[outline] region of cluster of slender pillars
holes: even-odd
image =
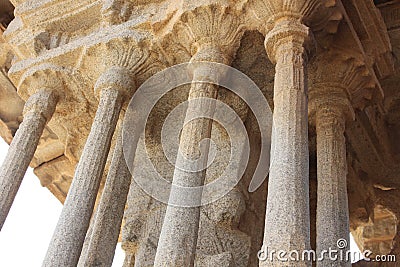
[[[298,28],[282,34],[283,29],[277,29],[268,34],[266,44],[269,56],[276,65],[272,141],[271,157],[272,163],[269,176],[263,247],[277,251],[310,250],[309,179],[308,119],[307,52],[304,46],[309,40],[307,27],[300,24]],[[78,262],[83,266],[111,266],[115,249],[117,243],[131,178],[123,153],[121,136],[118,136],[103,193],[96,211],[93,215],[89,244],[82,253],[82,249],[89,226],[112,139],[123,104],[132,88],[124,88],[111,82],[98,83],[95,88],[99,98],[98,108],[57,225],[42,266],[77,266]],[[336,248],[337,239],[349,240],[349,226],[346,185],[345,109],[341,106],[330,104],[329,93],[318,96],[319,104],[316,113],[318,172],[317,234],[317,252],[329,248]],[[32,158],[46,123],[50,120],[60,99],[56,88],[39,88],[25,103],[24,119],[14,137],[0,171],[0,228],[3,225],[22,180]],[[159,239],[154,266],[194,266],[200,214],[200,207],[187,208],[168,206]],[[197,146],[199,141],[211,136],[211,119],[193,120],[183,128],[180,145],[183,149]],[[188,98],[207,97],[216,98],[218,86],[206,84],[193,84]],[[185,176],[176,171],[172,182],[195,187],[204,183],[204,172]],[[260,266],[311,266],[311,262],[306,260],[294,263],[267,260],[260,262]],[[329,259],[316,264],[320,266],[351,266],[348,261],[332,263]],[[214,54],[225,55],[220,47],[209,44],[206,49],[215,49]],[[195,112],[208,107],[189,106],[188,112]],[[112,76],[130,75],[116,71]],[[213,61],[225,61],[217,57]]]

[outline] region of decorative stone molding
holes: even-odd
[[[231,255],[226,258],[233,266],[243,267],[248,266],[250,251],[250,237],[245,233],[238,229],[239,223],[246,208],[243,195],[239,190],[238,186],[221,199],[202,208],[201,220],[199,230],[199,239],[197,245],[197,253],[195,266],[201,266],[202,258],[218,259],[224,255]],[[221,265],[224,266],[232,266],[230,265]]]
[[[74,39],[79,35],[85,35],[89,29],[95,25],[100,23],[100,18],[97,14],[99,4],[90,0],[79,1],[79,2],[69,0],[57,1],[40,1],[25,1],[18,4],[14,12],[16,17],[10,24],[5,34],[6,38],[9,43],[13,44],[13,48],[17,55],[23,59],[36,56],[47,50],[59,47],[69,43],[70,39]],[[65,14],[65,6],[74,11],[69,14]]]
[[[103,4],[101,9],[101,13],[103,21],[108,25],[120,24],[127,21],[128,20],[131,13],[132,4],[130,1],[116,0],[105,0],[107,1],[103,1]]]
[[[319,135],[326,161],[334,167],[329,177],[343,178],[343,165],[333,164],[332,156],[343,155],[343,131],[346,123],[346,152],[355,158],[348,163],[352,181],[349,188],[355,192],[353,215],[367,221],[376,200],[369,194],[370,186],[383,192],[378,198],[396,203],[400,169],[397,165],[400,148],[397,143],[399,128],[399,64],[395,59],[400,57],[399,5],[398,1],[373,0],[245,0],[241,1],[221,0],[176,1],[166,0],[81,0],[11,0],[16,7],[14,22],[0,25],[0,32],[7,27],[4,37],[6,45],[0,44],[0,65],[5,62],[0,79],[0,84],[8,84],[6,75],[12,62],[11,79],[24,101],[36,93],[34,89],[60,87],[59,100],[55,113],[45,129],[37,149],[41,160],[30,161],[43,182],[62,202],[65,198],[75,166],[80,157],[99,103],[103,101],[101,94],[108,95],[119,103],[128,99],[136,87],[155,72],[173,63],[208,61],[230,64],[250,76],[257,84],[275,107],[275,121],[280,129],[274,139],[279,152],[275,155],[282,167],[271,173],[270,180],[280,181],[289,187],[269,186],[273,206],[282,207],[281,212],[266,217],[276,218],[276,227],[266,227],[270,230],[281,229],[275,240],[287,240],[288,229],[304,229],[301,233],[292,234],[290,241],[307,240],[307,188],[307,133],[304,128],[308,125],[306,107],[310,108],[308,115],[313,124],[319,122]],[[265,208],[266,186],[254,194],[248,194],[240,186],[234,189],[244,192],[246,204],[244,216],[239,194],[229,195],[208,209],[200,209],[200,232],[196,248],[195,265],[244,265],[248,255],[247,237],[251,237],[249,265],[255,266],[262,237],[262,212]],[[166,207],[134,191],[129,198],[123,240],[127,255],[126,265],[152,266]],[[215,87],[198,86],[191,91],[191,98],[207,94],[231,105],[243,120],[247,119],[246,127],[257,150],[259,141],[252,113],[233,95]],[[149,121],[149,138],[146,134],[146,141],[157,142],[159,123],[168,110],[187,96],[188,86],[174,91],[156,106],[153,117]],[[168,174],[163,177],[173,177],[173,169],[153,150],[150,154],[158,170]],[[10,101],[0,92],[0,120],[9,111]],[[324,67],[311,71],[311,90],[307,104],[307,65]],[[324,49],[335,52],[323,60],[312,58],[313,53]],[[12,134],[17,128],[22,117],[22,108],[13,114]],[[212,70],[191,68],[194,75],[223,75]],[[123,162],[117,153],[118,164],[111,167],[112,178]],[[267,35],[265,47],[271,60],[267,60],[263,47],[263,35]],[[293,209],[302,210],[285,221]],[[140,170],[135,173],[147,178],[146,170]],[[112,156],[108,156],[105,172],[109,169]],[[372,248],[379,249],[380,242],[374,240]],[[398,252],[399,233],[393,248]],[[302,227],[293,227],[292,221],[301,222]],[[272,62],[276,63],[276,76],[274,80]],[[241,55],[235,51],[239,45],[244,49]],[[383,94],[388,105],[380,106]],[[208,169],[206,180],[212,176],[213,169]],[[27,112],[26,117],[36,112],[34,107]],[[272,102],[272,90],[275,81],[275,98]],[[382,246],[391,247],[387,237]],[[312,160],[310,167],[311,176],[315,167]],[[338,150],[329,150],[330,144],[334,144]],[[45,122],[48,116],[42,116],[39,123]],[[393,149],[393,164],[388,159]],[[250,180],[251,165],[245,180]],[[100,133],[111,134],[108,128]],[[111,191],[104,195],[116,197]],[[249,39],[241,38],[244,31]],[[308,140],[314,141],[312,131]],[[399,210],[394,203],[392,211]],[[189,142],[185,149],[192,149]],[[213,123],[212,128],[217,129],[218,125]],[[46,81],[49,76],[56,80]],[[53,154],[42,153],[45,149]],[[195,218],[189,214],[190,222]],[[8,134],[10,142],[13,136]]]
[[[133,179],[132,181],[128,196],[128,203],[124,215],[124,225],[122,231],[122,247],[126,254],[124,267],[138,266],[153,266],[157,248],[158,241],[162,226],[166,208],[166,204],[160,202],[154,199],[143,191]],[[152,161],[160,172],[162,176],[168,178],[173,176],[173,168],[165,158],[162,146],[157,142],[147,139],[145,145],[140,141],[135,154],[140,155],[146,153],[151,157]],[[132,175],[138,179],[146,179],[151,175],[151,171],[145,163],[144,157],[135,157],[135,166],[144,166],[141,168],[135,168]]]
[[[312,17],[317,9],[324,3],[320,0],[313,0],[309,1],[305,0],[296,1],[288,0],[279,1],[271,0],[263,0],[261,1],[255,1],[251,2],[255,5],[253,8],[257,15],[267,23],[272,25],[276,23],[275,22],[285,18],[291,17],[300,21]]]

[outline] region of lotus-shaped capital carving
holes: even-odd
[[[160,59],[159,54],[154,51],[151,47],[150,37],[135,31],[129,30],[116,33],[111,36],[106,35],[104,38],[100,38],[96,43],[86,49],[82,62],[81,68],[85,69],[89,77],[94,80],[98,80],[96,86],[107,84],[114,80],[118,85],[118,79],[122,79],[131,91],[135,89],[130,85],[139,85],[156,72],[164,68],[164,64]],[[87,68],[84,66],[97,66],[97,68]],[[129,75],[130,79],[127,78]]]
[[[253,0],[249,2],[250,7],[258,20],[265,26],[267,32],[273,28],[274,24],[284,19],[297,20],[309,27],[314,31],[318,31],[328,27],[327,31],[330,33],[336,32],[338,23],[342,18],[342,17],[336,6],[336,0]],[[332,26],[332,21],[334,22]]]
[[[239,13],[232,8],[215,4],[212,5],[197,7],[192,10],[184,12],[181,16],[179,21],[175,24],[171,34],[167,35],[164,41],[164,46],[170,47],[172,51],[171,45],[175,45],[187,51],[190,56],[193,56],[200,52],[205,58],[201,60],[214,61],[229,64],[240,44],[240,40],[244,32],[245,26]],[[204,51],[199,50],[207,50],[211,53],[209,58]],[[215,55],[215,51],[219,51],[219,55]],[[216,56],[216,60],[213,60],[212,56]]]
[[[318,54],[310,70],[310,93],[314,90],[320,91],[323,90],[334,90],[328,88],[335,88],[346,93],[353,104],[357,106],[362,102],[369,100],[377,90],[375,81],[361,55],[357,54],[356,52],[350,53],[344,50],[337,49],[335,50],[325,51]]]

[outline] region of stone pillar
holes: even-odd
[[[211,5],[196,8],[182,15],[179,22],[174,26],[173,42],[179,42],[181,47],[190,47],[192,55],[191,62],[213,62],[225,64],[230,64],[239,45],[244,29],[240,15],[233,9],[217,5]],[[216,99],[219,86],[204,82],[191,84],[188,100],[190,101],[186,113],[185,122],[192,118],[196,118],[185,124],[181,132],[179,148],[180,154],[178,152],[172,184],[176,186],[192,187],[203,186],[205,177],[205,172],[204,168],[207,164],[211,132],[212,120],[203,117],[213,118],[216,103],[212,101],[205,101],[204,98]],[[179,207],[168,204],[158,243],[154,266],[163,267],[193,266],[194,262],[199,229],[201,194],[182,195],[173,185],[168,199],[170,203],[183,199],[189,200],[193,203],[198,203],[199,207]],[[193,80],[202,81],[209,81],[211,77],[220,78],[224,74],[216,69],[194,64],[192,68]],[[214,26],[210,27],[205,21],[212,21]],[[197,167],[199,171],[193,171],[193,167]],[[196,162],[197,166],[193,166],[192,162]]]
[[[70,266],[72,267],[77,265],[94,206],[100,183],[110,146],[112,137],[118,120],[123,101],[124,95],[134,87],[129,73],[126,69],[118,67],[112,67],[100,76],[95,88],[100,94],[99,104],[91,130],[82,153],[81,158],[76,168],[75,174],[59,220],[42,266]]]
[[[25,105],[24,110],[24,118],[14,137],[0,171],[0,230],[1,230],[27,169],[33,157],[46,123],[50,120],[55,110],[56,105],[58,101],[58,96],[54,90],[47,89],[43,89],[30,96]]]
[[[122,135],[120,134],[116,143],[112,160],[99,205],[93,218],[94,222],[87,247],[87,251],[83,251],[79,262],[83,262],[81,266],[111,266],[113,259],[119,235],[126,202],[132,176],[127,166],[123,152]]]
[[[168,205],[165,216],[159,240],[155,259],[154,266],[160,267],[171,266],[193,266],[195,257],[196,247],[199,227],[200,211],[200,207],[181,207]],[[211,132],[212,120],[198,117],[212,117],[215,109],[215,104],[208,101],[189,102],[185,122],[193,118],[197,118],[187,123],[183,128],[181,134],[179,148],[180,152],[177,157],[177,165],[184,168],[175,168],[172,184],[174,185],[188,187],[203,186],[205,177],[205,170],[195,172],[183,171],[193,168],[185,163],[189,160],[195,161],[198,160],[198,169],[203,169],[207,163],[207,158],[209,147],[209,139],[206,143],[205,149],[201,152],[199,148],[200,142],[211,137]],[[198,62],[205,61],[226,63],[226,57],[218,47],[210,45],[202,47],[192,59],[192,62]],[[193,83],[190,90],[188,100],[190,101],[199,98],[205,98],[216,99],[218,90],[218,86],[213,84],[205,83]],[[215,75],[214,70],[199,68],[193,70],[193,79],[199,81],[209,80],[210,75]],[[180,195],[179,189],[175,190],[173,186],[170,193],[170,198],[175,200],[190,197],[196,202],[201,203],[201,194],[194,196],[184,196]]]
[[[353,110],[343,88],[332,88],[325,85],[318,85],[318,87],[326,87],[322,90],[318,90],[321,88],[313,88],[310,100],[314,103],[310,106],[314,108],[317,139],[317,179],[318,183],[317,194],[317,238],[316,242],[317,246],[317,256],[320,257],[324,250],[343,250],[343,257],[339,255],[337,260],[329,257],[328,253],[324,253],[324,261],[317,261],[317,266],[325,267],[336,266],[351,266],[351,260],[346,261],[346,251],[350,250],[349,233],[349,219],[346,178],[347,173],[346,148],[344,132],[346,119],[354,117]]]
[[[274,89],[274,101],[273,124],[271,148],[271,167],[269,177],[268,192],[263,249],[262,257],[267,257],[267,260],[260,260],[260,266],[294,266],[287,262],[277,260],[278,253],[274,253],[272,262],[269,252],[273,250],[277,251],[281,250],[286,251],[296,250],[300,252],[310,248],[309,184],[308,124],[307,79],[307,56],[306,45],[310,38],[309,29],[295,19],[287,18],[276,23],[274,27],[266,36],[265,45],[268,54],[271,60],[276,63],[276,69]],[[309,262],[296,261],[296,266],[310,266]]]

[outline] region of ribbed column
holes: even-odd
[[[95,214],[91,235],[87,247],[87,251],[82,252],[80,262],[82,262],[81,266],[85,266],[89,267],[94,266],[111,266],[114,256],[116,245],[117,244],[126,202],[132,176],[128,168],[123,154],[122,135],[119,135],[114,151],[112,160],[103,191],[100,202]]]
[[[0,231],[4,223],[17,193],[26,171],[33,157],[43,131],[46,124],[50,119],[54,113],[58,98],[55,91],[48,89],[43,89],[32,95],[27,101],[24,107],[24,119],[16,133],[10,146],[8,152],[0,170]]]
[[[123,101],[123,95],[133,86],[129,76],[129,72],[122,68],[114,67],[103,73],[96,84],[96,91],[100,91],[100,97],[99,104],[94,121],[79,162],[61,214],[44,261],[42,266],[62,266],[64,267],[77,265],[94,206],[104,168],[112,139]]]
[[[309,38],[309,31],[307,27],[301,24],[296,20],[284,20],[277,23],[274,28],[267,34],[265,44],[269,57],[276,62],[275,70],[273,126],[271,148],[271,167],[269,177],[267,204],[263,248],[265,260],[260,260],[260,266],[309,266],[309,262],[303,261],[290,262],[278,259],[278,253],[270,254],[273,249],[277,252],[282,250],[287,253],[283,258],[289,258],[288,254],[291,250],[298,250],[301,256],[302,251],[310,248],[309,184],[308,124],[307,86],[306,75],[307,70],[306,61],[307,57],[305,45]]]
[[[317,255],[321,257],[323,250],[336,250],[340,251],[342,248],[343,253],[331,254],[334,256],[329,256],[328,252],[324,253],[324,261],[317,261],[317,266],[325,267],[338,266],[351,266],[351,261],[346,261],[346,251],[350,250],[349,235],[349,219],[346,178],[347,173],[346,150],[345,138],[344,134],[347,115],[351,113],[351,107],[343,89],[339,89],[325,90],[324,93],[315,94],[312,100],[319,104],[315,105],[316,123],[317,145],[317,179],[318,183],[317,192],[317,238],[316,242],[317,246]]]
[[[215,102],[202,100],[193,102],[189,102],[201,98],[217,99],[218,86],[211,83],[192,83],[188,98],[189,103],[187,108],[185,122],[188,121],[184,126],[181,133],[179,148],[180,152],[177,157],[176,165],[181,167],[175,169],[172,183],[177,186],[190,187],[203,186],[205,177],[205,168],[208,158],[209,144],[209,140],[211,133],[212,120],[200,117],[212,117],[215,110]],[[194,262],[199,227],[200,211],[200,207],[181,207],[168,205],[159,240],[155,259],[154,266],[163,267],[193,266]],[[192,62],[201,61],[226,62],[224,56],[217,47],[210,46],[202,49],[192,58]],[[201,194],[190,196],[179,195],[183,192],[173,186],[170,193],[170,202],[190,197],[194,202],[201,203]],[[204,69],[200,67],[193,69],[193,74],[194,80],[201,81],[209,80],[210,75],[215,75],[211,69]],[[193,165],[187,161],[198,161],[197,169],[203,171],[184,171],[193,169]],[[199,148],[202,140],[205,148],[201,152]],[[192,121],[191,118],[197,118]]]

